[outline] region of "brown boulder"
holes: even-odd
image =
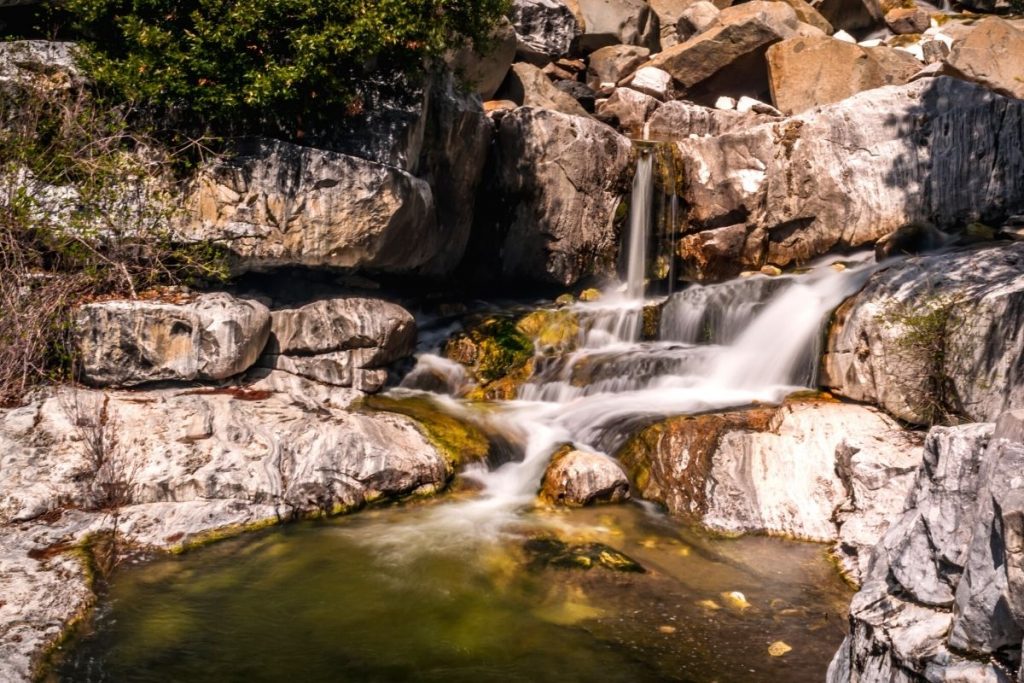
[[[514,101],[517,105],[541,108],[578,116],[587,116],[588,114],[575,98],[555,87],[541,69],[524,62],[514,64],[498,94],[499,98]]]
[[[564,446],[553,457],[544,475],[540,493],[541,499],[550,503],[574,507],[600,503],[616,503],[629,499],[629,481],[616,460],[601,454],[576,450],[569,446]]]
[[[603,84],[607,83],[616,84],[625,77],[634,72],[640,66],[648,60],[651,51],[646,48],[640,46],[614,45],[595,50],[590,56],[586,82],[593,90],[600,90]]]
[[[931,20],[929,14],[920,8],[914,7],[909,8],[903,7],[896,7],[885,14],[885,22],[892,31],[897,34],[921,34],[930,27]]]
[[[805,0],[778,0],[785,2],[793,8],[799,21],[812,26],[822,31],[827,34],[831,34],[834,30],[832,24],[819,12]]]
[[[773,102],[784,114],[793,114],[821,105],[840,101],[859,92],[887,85],[907,83],[921,68],[922,64],[907,52],[883,46],[868,48],[826,37],[816,38],[794,38],[773,45],[767,52],[768,70]]]
[[[998,93],[1019,99],[1024,98],[1024,33],[1007,22],[992,16],[980,22],[962,41],[955,43],[947,62],[949,69],[958,77],[985,85]]]
[[[736,97],[747,95],[760,98],[768,91],[768,81],[764,61],[764,53],[772,44],[801,34],[803,30],[818,33],[816,29],[800,23],[794,10],[784,2],[755,1],[723,10],[718,17],[718,23],[683,43],[658,54],[648,64],[666,71],[687,90],[688,98],[697,101],[725,95]]]

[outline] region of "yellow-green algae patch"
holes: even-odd
[[[487,435],[479,428],[444,411],[429,397],[417,396],[369,395],[360,400],[354,407],[372,411],[397,413],[410,418],[421,426],[427,438],[456,470],[468,463],[485,460],[490,453],[491,445]]]

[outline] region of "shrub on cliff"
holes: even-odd
[[[118,100],[132,102],[156,114],[161,123],[195,134],[213,131],[218,135],[262,133],[296,138],[342,115],[360,113],[369,90],[401,86],[399,75],[419,72],[426,61],[468,40],[481,44],[506,9],[509,0],[178,0],[68,0],[64,5],[87,49],[85,65],[95,83]]]

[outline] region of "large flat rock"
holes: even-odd
[[[153,301],[108,301],[84,305],[75,312],[74,335],[82,379],[89,384],[100,386],[127,386],[160,381],[221,380],[240,374],[252,366],[266,345],[270,329],[270,314],[266,306],[256,301],[239,299],[224,293],[198,295],[194,300],[182,304]]]

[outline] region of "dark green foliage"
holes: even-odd
[[[362,113],[368,91],[403,87],[401,75],[420,72],[425,62],[468,40],[481,44],[506,9],[509,0],[68,0],[63,8],[71,15],[75,32],[87,39],[86,69],[95,82],[119,101],[133,102],[153,113],[157,119],[195,137],[210,132],[220,137],[260,132],[295,139],[342,116]]]

